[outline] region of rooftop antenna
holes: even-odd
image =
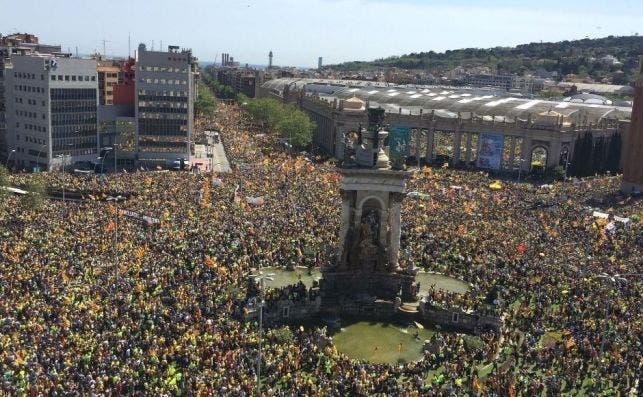
[[[160,40],[160,45],[159,50],[162,51],[163,51],[163,42],[164,41]]]
[[[106,55],[106,43],[110,41],[105,39],[104,39],[102,40],[103,46],[103,57],[106,58],[107,58]]]
[[[131,34],[132,33],[128,32],[128,58],[132,57],[131,56]]]
[[[154,40],[152,40],[151,47],[151,51],[154,51]]]
[[[79,58],[78,51],[78,46],[76,46],[75,49],[76,58]]]

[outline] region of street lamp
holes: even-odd
[[[9,167],[9,164],[11,156],[16,152],[16,149],[12,149],[9,153],[7,157],[7,167]]]
[[[62,167],[63,180],[62,189],[62,194],[63,206],[65,203],[65,187],[66,183],[65,172],[65,158],[69,155],[62,154],[60,154],[55,157],[61,159]]]
[[[106,200],[110,202],[114,202],[116,209],[115,223],[114,232],[114,239],[113,237],[114,245],[114,264],[115,272],[118,272],[118,214],[119,216],[118,202],[125,200],[125,198],[120,195],[116,196],[108,196]]]
[[[42,146],[41,144],[41,148],[38,153],[37,158],[37,166],[39,172],[40,170],[40,156],[42,152],[42,151],[48,146],[43,144]]]
[[[103,172],[104,161],[107,156],[108,153],[112,151],[114,151],[114,156],[115,154],[115,149],[114,149],[111,147],[106,147],[102,149],[106,150],[105,151],[103,154],[102,158],[101,156],[101,175]]]
[[[257,396],[261,396],[261,381],[260,377],[261,369],[261,358],[262,334],[263,330],[262,326],[263,310],[265,303],[264,297],[265,285],[265,280],[274,280],[274,273],[269,273],[265,274],[260,271],[259,273],[250,275],[253,278],[260,283],[260,296],[251,298],[248,302],[252,305],[259,308],[259,316],[258,320],[259,324],[258,353],[256,366],[257,386]]]

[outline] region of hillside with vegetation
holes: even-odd
[[[334,65],[334,69],[346,71],[360,71],[395,67],[405,69],[422,70],[433,73],[442,73],[459,66],[468,67],[485,66],[502,73],[523,74],[530,71],[544,70],[548,72],[558,72],[559,76],[573,74],[599,81],[606,77],[616,84],[628,84],[637,69],[639,55],[643,54],[643,36],[610,36],[604,38],[567,41],[551,43],[532,43],[509,47],[499,47],[483,49],[473,48],[450,50],[440,53],[432,51],[383,58],[368,62],[355,61]],[[621,63],[611,64],[601,58],[612,55]]]

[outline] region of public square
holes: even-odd
[[[104,176],[45,173],[10,173],[9,185],[22,188],[37,179],[50,189],[82,193],[82,200],[43,199],[40,203],[6,192],[0,200],[0,395],[67,395],[71,390],[80,395],[252,395],[256,388],[255,371],[259,324],[243,322],[236,313],[245,304],[247,275],[263,267],[321,267],[331,262],[339,233],[340,211],[339,175],[333,163],[317,155],[283,153],[276,137],[262,132],[237,105],[220,103],[210,122],[220,133],[232,170],[228,173],[173,171],[126,172]],[[494,181],[486,172],[424,167],[411,175],[406,189],[425,194],[403,201],[401,250],[404,260],[420,269],[449,276],[472,286],[464,294],[435,288],[425,290],[434,303],[467,311],[477,309],[487,293],[495,287],[503,292],[498,308],[502,321],[499,333],[480,333],[478,343],[468,343],[469,336],[452,332],[431,332],[432,347],[416,361],[378,363],[346,356],[331,343],[322,343],[325,327],[299,326],[264,328],[262,351],[262,392],[266,395],[406,395],[410,396],[623,395],[637,388],[641,369],[641,278],[626,275],[643,273],[643,201],[618,193],[621,176],[599,176],[541,185],[529,181],[501,180],[499,189],[489,187]],[[267,303],[289,286],[266,290]],[[147,222],[124,215],[123,210],[147,216]],[[596,216],[595,212],[610,214],[609,220]],[[294,289],[285,291],[297,299]],[[128,199],[109,201],[119,195]]]

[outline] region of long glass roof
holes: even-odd
[[[421,108],[423,113],[434,111],[438,117],[457,117],[459,112],[461,118],[467,119],[475,116],[500,121],[527,120],[531,114],[532,119],[544,116],[553,117],[559,116],[566,119],[578,117],[587,122],[597,123],[602,118],[625,120],[630,118],[631,108],[606,105],[576,103],[529,98],[495,89],[462,87],[397,85],[379,82],[344,80],[282,78],[268,81],[263,86],[279,95],[283,93],[284,87],[289,86],[291,91],[304,89],[306,94],[315,95],[330,102],[355,97],[368,102],[370,106],[380,106],[388,112],[401,112],[405,114],[419,114]]]

